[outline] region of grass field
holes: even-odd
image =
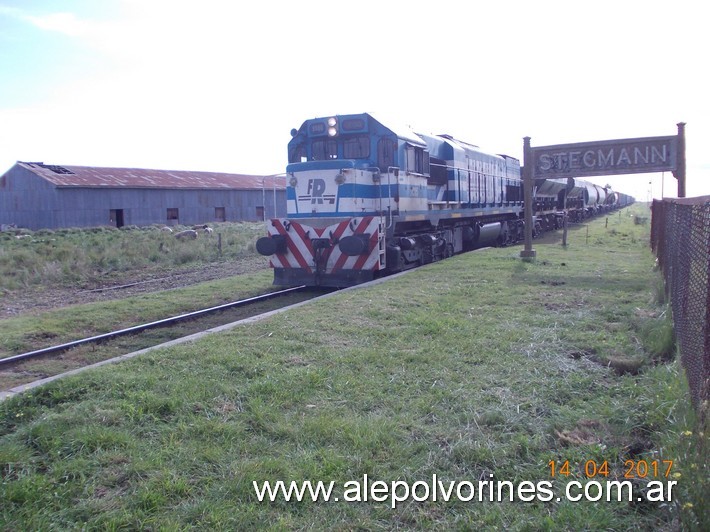
[[[177,240],[173,234],[161,231],[159,226],[134,227],[126,226],[120,229],[105,227],[30,231],[22,229],[22,234],[0,233],[0,296],[3,290],[14,290],[42,284],[72,284],[99,281],[109,274],[150,269],[163,269],[239,257],[249,254],[255,254],[255,240],[264,234],[264,223],[215,223],[215,234],[208,238],[203,235],[196,240]],[[218,246],[217,232],[222,234],[222,248]],[[175,231],[188,228],[179,226]]]
[[[337,529],[477,529],[548,530],[708,529],[707,434],[694,424],[684,378],[675,360],[672,330],[648,242],[648,224],[635,224],[628,209],[570,230],[567,249],[558,244],[536,245],[537,262],[522,263],[518,247],[478,251],[425,267],[379,285],[346,292],[245,327],[62,380],[0,403],[0,528],[11,529]],[[345,483],[365,479],[375,482],[430,482],[434,474],[441,482],[553,482],[553,498],[542,501],[404,501],[392,507],[391,500],[344,502]],[[650,480],[677,481],[671,502],[572,502],[561,497],[570,482],[586,483],[584,463],[600,466],[594,481],[623,480],[627,460],[674,465],[632,480],[639,491]],[[340,502],[259,502],[253,486],[268,481],[335,481]],[[635,214],[649,216],[643,206],[635,206]]]

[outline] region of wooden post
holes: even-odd
[[[682,198],[686,197],[686,171],[685,148],[685,122],[681,122],[677,124],[678,129],[677,156],[676,170],[673,173],[678,181],[678,198]]]
[[[523,178],[524,200],[524,249],[519,253],[522,260],[526,262],[534,262],[536,253],[532,247],[533,231],[533,161],[530,137],[524,137],[524,155]]]
[[[567,247],[568,224],[568,217],[566,211],[564,211],[563,218],[563,228],[562,245],[563,247]]]
[[[564,191],[563,202],[563,227],[562,246],[567,247],[568,224],[567,207],[567,195],[568,191],[566,187]]]

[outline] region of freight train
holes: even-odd
[[[432,135],[415,132],[412,128],[387,126],[368,113],[311,118],[291,131],[286,178],[287,217],[268,221],[268,235],[258,240],[256,246],[258,253],[270,257],[270,265],[274,270],[274,285],[344,287],[362,283],[383,275],[408,269],[482,246],[512,244],[522,239],[524,234],[523,193],[520,161],[513,157],[488,153],[476,146],[447,135]],[[632,203],[634,198],[576,179],[548,179],[536,183],[534,198],[534,234],[560,227],[565,214],[576,221]]]

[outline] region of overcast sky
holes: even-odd
[[[19,160],[53,164],[213,171],[252,174],[271,174],[285,171],[289,131],[310,117],[367,112],[431,133],[448,133],[492,151],[522,158],[523,136],[531,136],[533,146],[609,139],[674,135],[679,121],[687,122],[687,196],[710,195],[710,92],[708,85],[708,21],[702,1],[614,1],[396,0],[319,1],[153,0],[0,0],[0,174]],[[663,179],[667,196],[676,196],[676,180],[669,173],[589,179],[645,200],[660,196]]]

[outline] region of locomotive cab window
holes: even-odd
[[[369,157],[370,153],[369,137],[365,135],[361,135],[343,139],[343,156],[347,159],[360,159]]]
[[[289,163],[307,162],[306,148],[304,144],[300,144],[295,146],[290,150],[289,155]]]
[[[409,145],[406,150],[407,156],[407,171],[412,173],[423,174],[428,173],[429,167],[429,154],[423,148]]]
[[[312,160],[329,160],[338,158],[337,151],[337,144],[335,140],[317,140],[312,142]]]
[[[384,137],[379,139],[377,149],[377,158],[378,156],[377,165],[382,173],[386,173],[390,167],[395,166],[395,162],[396,142],[390,138]]]

